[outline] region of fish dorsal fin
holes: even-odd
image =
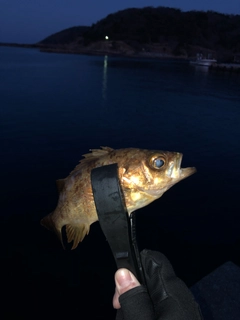
[[[109,154],[110,152],[114,150],[115,149],[113,149],[109,147],[102,147],[101,145],[101,149],[90,149],[91,153],[84,154],[85,159],[94,158],[98,158],[105,155]]]
[[[88,165],[89,162],[92,161],[96,160],[102,157],[107,155],[114,150],[114,149],[107,147],[99,147],[102,149],[90,149],[91,153],[89,153],[83,154],[84,159],[81,159],[79,162],[79,163],[70,174],[71,174],[77,170],[81,169],[82,167],[82,165]]]
[[[99,158],[108,154],[112,151],[115,150],[109,147],[101,147],[101,149],[90,149],[91,153],[84,154],[83,156],[84,158],[79,161],[79,163],[70,174],[71,174],[76,171],[76,170],[81,169],[83,164],[87,164],[91,161],[96,160]]]
[[[56,180],[56,183],[57,189],[59,193],[63,190],[65,183],[65,179],[60,179]]]
[[[74,169],[76,169],[83,164],[88,163],[88,162],[99,158],[103,156],[108,155],[111,151],[115,150],[109,147],[101,147],[101,149],[90,149],[91,153],[88,153],[83,155],[84,159],[81,159],[79,165]]]
[[[82,223],[80,224],[67,224],[66,227],[66,231],[68,242],[69,243],[73,241],[72,249],[71,250],[75,249],[78,245],[80,243],[89,232],[90,226],[91,225]]]

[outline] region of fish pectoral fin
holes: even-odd
[[[81,242],[88,233],[89,233],[90,225],[83,223],[81,224],[67,224],[66,227],[66,231],[68,243],[72,242],[73,240],[73,245],[71,250],[75,249],[78,245],[80,241]]]

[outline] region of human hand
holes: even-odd
[[[116,320],[149,320],[153,319],[166,320],[202,320],[201,312],[192,294],[183,281],[176,276],[170,263],[164,255],[159,252],[147,250],[143,250],[141,253],[142,266],[144,271],[147,288],[140,284],[133,274],[126,269],[119,269],[115,275],[116,290],[113,299],[113,304],[114,308],[118,309]]]

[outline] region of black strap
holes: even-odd
[[[131,223],[128,215],[125,204],[118,177],[118,168],[117,164],[112,164],[110,165],[94,168],[91,173],[91,180],[94,199],[101,228],[106,237],[111,249],[118,268],[127,268],[136,276],[141,283],[144,283],[144,277],[139,254],[136,242],[134,214],[131,217]],[[134,245],[132,242],[134,240]]]

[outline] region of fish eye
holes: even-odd
[[[153,158],[152,160],[152,164],[155,169],[160,169],[163,165],[164,167],[165,162],[163,158],[157,157],[158,158]]]

